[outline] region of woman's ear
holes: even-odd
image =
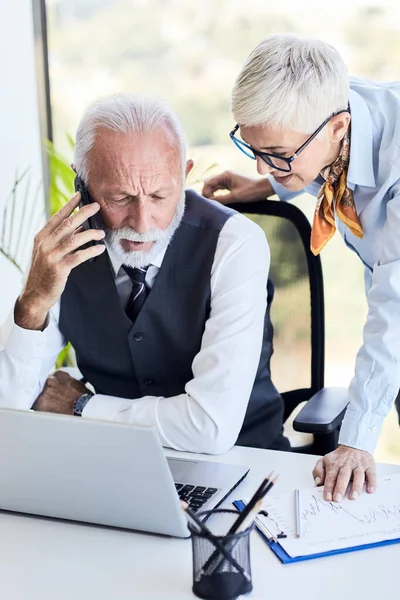
[[[351,118],[350,114],[346,112],[347,113],[342,113],[333,117],[329,123],[330,129],[329,136],[331,143],[340,142],[343,138],[350,125]]]

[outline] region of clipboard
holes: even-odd
[[[279,524],[275,519],[275,515],[270,515],[265,511],[261,511],[255,522],[256,529],[272,551],[283,564],[287,564],[315,559],[383,546],[392,545],[400,543],[400,497],[398,493],[400,486],[400,473],[383,478],[378,484],[380,492],[380,498],[375,500],[373,495],[365,496],[364,505],[373,507],[367,515],[366,509],[362,509],[367,522],[362,523],[359,517],[355,527],[365,528],[366,534],[353,536],[358,541],[362,538],[368,539],[368,537],[375,540],[370,543],[351,543],[352,538],[349,533],[346,547],[333,548],[323,551],[308,552],[304,554],[292,554],[285,549],[282,544],[286,544],[287,547],[293,546],[293,530],[288,519],[288,528],[285,532],[283,519]],[[380,534],[376,532],[368,533],[368,527],[379,529],[378,522],[380,517],[383,524],[380,529],[384,530],[385,520],[384,507],[390,518],[386,520],[392,523],[392,529],[390,533],[390,539],[384,539],[384,532],[382,531],[382,539],[377,540]],[[348,518],[355,517],[347,510],[336,503],[323,503],[331,506],[331,513],[341,513],[337,516]],[[246,505],[244,500],[236,500],[232,503],[239,511],[243,511]],[[269,519],[279,526],[272,532],[266,524]],[[306,489],[303,494],[307,499],[312,491]],[[307,515],[308,506],[304,506],[303,514]],[[354,503],[346,505],[352,508],[356,507]],[[268,519],[261,518],[263,512]],[[388,505],[383,507],[382,500]],[[294,512],[294,500],[293,502],[293,514]],[[334,518],[330,514],[331,521]],[[370,520],[366,519],[369,514]],[[313,545],[317,547],[318,543]],[[333,545],[334,541],[330,540]],[[374,506],[378,503],[378,507]]]

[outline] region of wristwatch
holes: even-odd
[[[93,394],[87,393],[81,396],[76,400],[75,401],[73,405],[73,415],[76,416],[82,416],[82,413],[86,405],[89,401],[92,398]]]

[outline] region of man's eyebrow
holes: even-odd
[[[129,197],[127,196],[135,197],[138,195],[133,193],[133,195],[129,192],[122,189],[118,189],[110,187],[110,188],[105,187],[103,190],[103,194],[111,196],[124,196]],[[155,191],[148,192],[148,195],[156,195],[170,192],[172,188],[167,186],[153,190]]]
[[[150,193],[154,194],[163,193],[169,193],[167,192],[171,191],[172,187],[170,187],[164,186],[166,187],[161,187],[157,189]]]
[[[102,188],[102,193],[107,196],[114,196],[116,195],[121,196],[128,196],[129,194],[122,189],[118,189],[114,187],[106,187]]]

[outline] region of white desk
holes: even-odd
[[[0,513],[0,600],[130,600],[135,599],[177,600],[192,599],[191,540],[181,540],[22,516]],[[391,546],[284,566],[277,559],[257,533],[253,533],[251,544],[252,564],[254,589],[248,599],[267,600],[273,596],[280,600],[348,600],[392,600],[400,598],[400,545]],[[223,457],[209,457],[209,459],[245,464],[251,467],[249,475],[233,494],[231,499],[249,495],[272,468],[280,473],[279,490],[312,485],[311,471],[316,457],[236,447]],[[378,475],[400,471],[400,466],[379,465]]]

